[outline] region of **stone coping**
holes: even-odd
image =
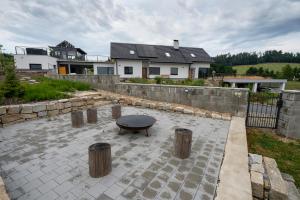
[[[251,183],[248,164],[248,151],[246,134],[245,119],[238,117],[232,117],[225,149],[225,156],[221,168],[219,177],[220,181],[217,189],[217,193],[216,200],[231,200],[235,199],[252,200],[252,194]]]
[[[284,93],[300,93],[300,90],[284,90]]]
[[[118,84],[121,85],[132,85],[147,86],[164,87],[173,87],[186,88],[203,89],[213,89],[230,90],[245,91],[249,91],[249,89],[247,88],[239,88],[223,87],[217,87],[201,86],[195,86],[179,85],[173,85],[157,84],[150,84],[134,83],[117,83],[118,86]]]

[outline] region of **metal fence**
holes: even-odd
[[[246,126],[250,127],[269,128],[277,128],[278,121],[280,109],[282,106],[282,94],[280,93],[270,93],[265,92],[261,93],[249,93],[248,104],[246,122]]]

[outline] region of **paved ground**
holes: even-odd
[[[0,165],[1,174],[7,186],[12,199],[40,199],[44,200],[53,199],[99,199],[104,200],[119,199],[213,199],[214,195],[230,122],[226,121],[203,118],[188,115],[164,112],[155,110],[124,107],[123,114],[147,114],[155,117],[158,121],[149,131],[153,136],[145,138],[144,133],[135,134],[129,133],[122,135],[118,135],[119,130],[111,118],[110,106],[104,106],[97,109],[99,121],[96,125],[86,125],[81,129],[70,128],[70,114],[62,115],[54,119],[44,119],[13,125],[0,130]],[[111,174],[102,178],[95,179],[90,177],[88,173],[88,156],[87,152],[88,146],[94,143],[103,141],[108,142],[112,145],[113,169]],[[178,127],[184,127],[193,130],[193,142],[191,158],[183,160],[177,159],[172,154],[174,129]]]

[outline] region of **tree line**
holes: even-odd
[[[277,71],[275,72],[272,70],[267,69],[263,69],[262,67],[257,68],[255,67],[251,67],[246,71],[246,75],[252,76],[256,76],[271,77],[277,79],[281,79],[279,78],[290,80],[299,80],[300,78],[300,68],[296,67],[293,68],[288,64],[282,68],[281,71]]]
[[[245,65],[252,65],[262,63],[274,62],[295,63],[300,63],[300,54],[299,52],[295,53],[288,52],[284,52],[280,50],[279,51],[275,50],[269,50],[262,53],[252,52],[253,53],[244,52],[236,54],[229,54],[231,53],[219,55],[213,58],[215,63],[217,64],[221,64],[226,66]]]

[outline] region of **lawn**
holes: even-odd
[[[24,88],[24,94],[23,96],[19,98],[17,103],[22,103],[39,101],[48,100],[52,100],[66,98],[70,97],[70,92],[81,91],[90,90],[91,88],[90,84],[85,83],[66,80],[56,80],[48,78],[42,77],[36,79],[40,83],[33,84],[25,83],[21,83]]]
[[[300,140],[296,140],[286,139],[279,136],[269,130],[265,129],[260,129],[248,128],[247,131],[248,148],[250,153],[260,154],[264,156],[270,157],[275,159],[281,172],[288,173],[294,177],[296,186],[300,188]]]
[[[288,81],[286,85],[286,88],[284,89],[289,90],[300,90],[300,81]]]
[[[300,67],[300,63],[260,63],[262,64],[250,65],[243,65],[233,66],[233,69],[237,70],[237,74],[242,75],[246,74],[246,72],[250,67],[254,67],[258,68],[262,67],[264,69],[269,69],[270,71],[273,70],[275,72],[279,71],[280,72],[282,68],[288,64],[293,68],[294,67]]]

